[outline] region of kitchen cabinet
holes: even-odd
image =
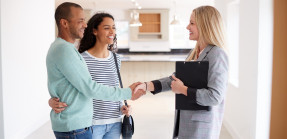
[[[163,41],[167,41],[169,38],[169,14],[169,10],[167,9],[143,9],[141,10],[137,10],[137,11],[139,14],[139,19],[142,24],[142,26],[138,27],[130,27],[130,37],[132,41],[158,41],[156,40]]]

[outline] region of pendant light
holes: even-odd
[[[171,25],[176,25],[180,24],[180,22],[177,18],[176,11],[177,13],[176,6],[177,8],[176,4],[176,0],[174,0],[173,3],[173,4],[175,8],[175,14],[174,14],[172,19],[173,19],[170,24]]]
[[[130,25],[131,27],[135,27],[142,26],[142,24],[139,20],[139,13],[134,10],[131,12],[131,16]]]
[[[134,9],[130,14],[131,17],[130,24],[131,27],[137,27],[142,26],[142,24],[139,20],[139,13],[135,10],[137,9],[141,9],[141,6],[134,0],[132,0],[132,2],[135,8]]]

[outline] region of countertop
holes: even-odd
[[[121,61],[148,61],[152,62],[152,61],[156,62],[157,61],[167,62],[178,61],[184,61],[187,55],[150,55],[152,54],[144,55],[125,55],[119,54],[121,57]]]
[[[190,49],[173,49],[169,52],[129,52],[128,49],[120,49],[116,52],[120,55],[122,61],[127,61],[133,62],[131,61],[152,62],[159,62],[157,61],[164,62],[169,62],[180,61],[184,61],[186,58]]]

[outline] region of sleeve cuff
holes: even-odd
[[[162,91],[162,86],[160,81],[158,80],[152,80],[154,81],[150,81],[153,83],[154,87],[154,91],[151,91],[151,93],[155,95],[156,94]]]
[[[196,95],[197,89],[193,88],[188,88],[187,91],[187,97],[189,97],[192,102],[196,103],[197,102],[196,99]]]

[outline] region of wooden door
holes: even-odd
[[[272,93],[271,112],[270,135],[270,139],[287,139],[287,44],[286,40],[287,26],[287,0],[274,0],[274,36],[273,59],[273,66]]]

